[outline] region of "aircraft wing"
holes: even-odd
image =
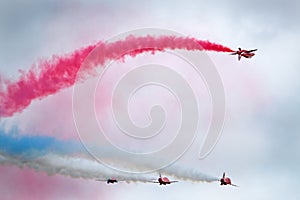
[[[248,53],[253,52],[258,50],[259,49],[255,49],[247,51]]]
[[[150,181],[150,183],[160,183],[157,181]]]
[[[170,181],[170,183],[173,183],[178,182],[180,181]]]

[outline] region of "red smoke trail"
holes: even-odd
[[[79,49],[69,54],[61,56],[54,55],[50,60],[42,60],[35,64],[31,68],[27,73],[22,72],[18,80],[14,82],[10,81],[4,81],[0,79],[0,117],[7,117],[12,116],[15,112],[20,112],[28,106],[34,99],[41,99],[49,95],[54,94],[65,88],[72,86],[75,82],[78,71],[85,58],[97,47],[97,57],[91,67],[98,65],[103,65],[105,62],[113,59],[122,52],[128,52],[128,55],[133,56],[133,57],[144,52],[149,52],[162,51],[166,49],[204,50],[208,51],[227,52],[234,52],[230,48],[217,44],[206,41],[197,40],[193,38],[186,37],[166,36],[153,37],[153,36],[140,37],[128,36],[126,39],[110,43],[105,43],[99,42],[98,44]]]

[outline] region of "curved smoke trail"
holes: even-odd
[[[83,80],[92,75],[95,67],[103,65],[108,61],[116,59],[122,60],[125,55],[121,58],[114,58],[120,52],[127,52],[126,49],[135,49],[134,51],[130,51],[126,54],[133,57],[144,52],[150,52],[154,53],[157,51],[180,49],[196,51],[234,52],[230,48],[207,41],[198,40],[190,37],[166,36],[162,36],[156,37],[152,36],[136,37],[131,35],[124,39],[110,43],[99,42],[98,44],[92,45],[76,50],[69,54],[61,56],[55,55],[50,59],[46,60],[40,60],[38,63],[34,64],[28,72],[23,72],[17,81],[4,80],[4,77],[0,78],[0,117],[7,117],[12,116],[14,113],[23,111],[34,99],[41,99],[49,95],[54,94],[65,88],[72,86],[75,82],[78,70],[85,59],[95,48],[96,46],[102,48],[97,48],[97,57],[87,66]],[[155,49],[149,47],[155,46]]]

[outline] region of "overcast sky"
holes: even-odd
[[[258,48],[257,55],[250,60],[243,59],[239,63],[235,57],[228,56],[224,53],[216,53],[212,52],[208,54],[218,69],[225,88],[227,117],[222,136],[215,149],[205,160],[199,161],[194,151],[198,152],[201,141],[195,143],[180,162],[194,168],[200,167],[206,173],[221,176],[224,170],[241,188],[219,187],[218,183],[191,183],[187,181],[161,188],[156,185],[140,183],[129,184],[123,183],[114,186],[84,180],[67,178],[60,175],[48,176],[41,172],[36,173],[32,170],[0,166],[0,192],[6,191],[6,199],[29,198],[32,190],[43,185],[41,190],[35,189],[36,198],[63,199],[89,198],[94,199],[151,199],[164,197],[166,199],[182,199],[188,196],[192,199],[277,199],[299,199],[300,195],[298,188],[300,157],[300,105],[299,59],[300,29],[299,23],[300,13],[300,2],[296,0],[288,1],[246,1],[242,0],[220,1],[91,1],[21,1],[16,3],[0,1],[0,77],[17,79],[19,69],[26,70],[38,59],[50,57],[54,54],[63,54],[100,40],[105,40],[119,33],[139,28],[151,27],[173,30],[190,36],[223,44],[235,49],[239,47],[246,48]],[[42,132],[47,135],[67,137],[75,131],[71,109],[71,90],[66,90],[58,94],[34,103],[23,113],[8,119],[0,119],[1,128],[16,126],[25,131]],[[59,111],[59,117],[48,106],[64,106],[65,111]],[[47,124],[42,130],[37,124]],[[76,187],[76,193],[71,191]]]

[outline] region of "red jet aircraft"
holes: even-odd
[[[108,184],[112,183],[110,184],[118,183],[118,180],[114,178],[108,178],[110,179],[102,180],[98,179],[95,181],[103,181],[107,183]]]
[[[240,48],[237,49],[239,50],[235,52],[230,54],[231,55],[238,55],[238,59],[240,62],[241,57],[250,58],[254,56],[256,54],[252,52],[257,51],[257,49],[249,50],[243,50]]]
[[[223,176],[220,180],[220,185],[231,185],[237,187],[239,186],[236,185],[231,183],[231,179],[227,177],[225,177],[225,173],[224,171]]]
[[[156,182],[155,180],[153,183],[159,183],[161,185],[165,185],[177,182],[179,181],[171,181],[166,177],[162,177],[160,173],[159,172],[159,177]]]

